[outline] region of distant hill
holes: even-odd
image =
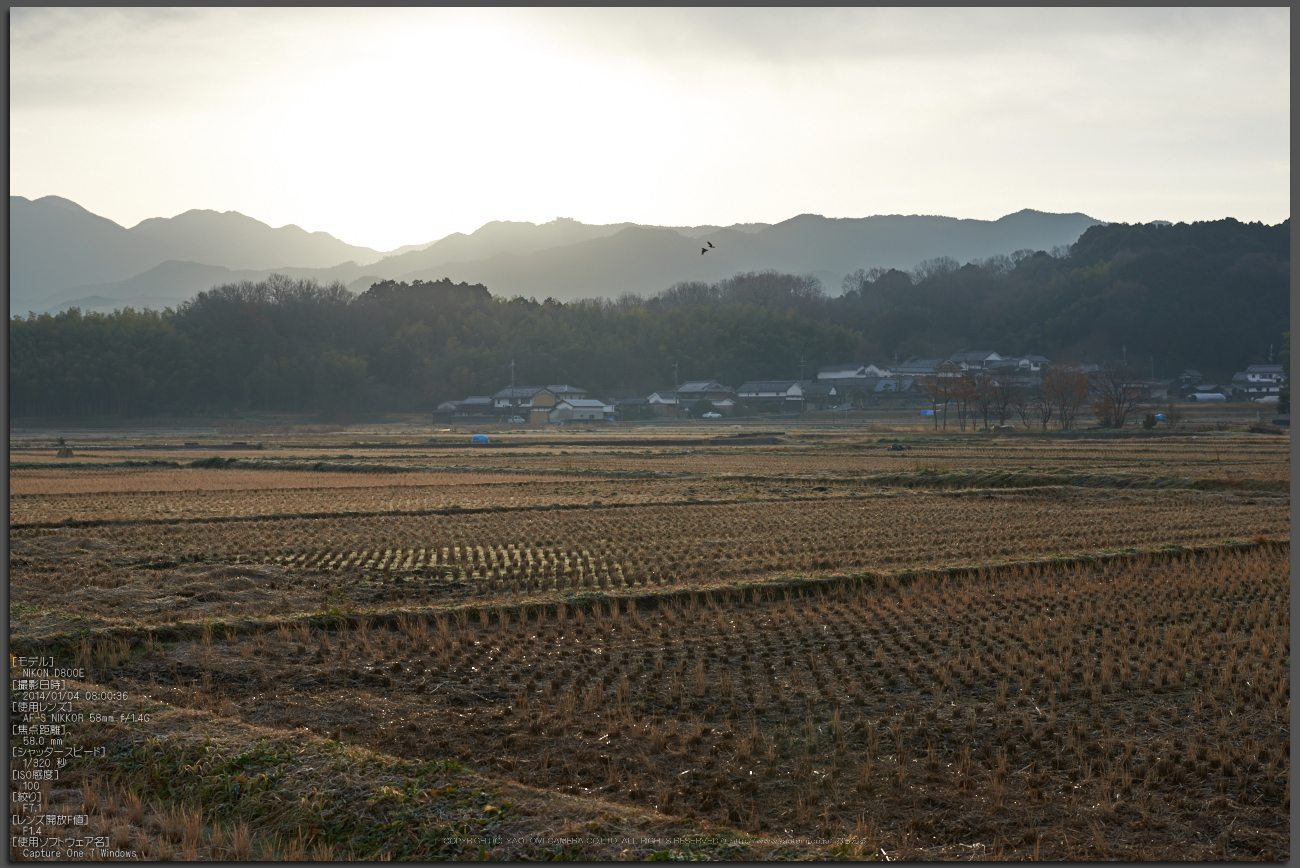
[[[49,195],[32,201],[18,195],[10,197],[10,313],[45,310],[73,299],[96,294],[117,298],[118,292],[95,293],[106,286],[138,277],[168,260],[187,261],[201,266],[195,269],[172,269],[166,273],[178,280],[173,286],[157,286],[159,297],[190,297],[194,291],[212,286],[201,281],[211,267],[264,272],[294,268],[322,269],[352,260],[367,265],[384,257],[382,252],[345,243],[324,232],[310,233],[294,225],[274,228],[237,212],[189,211],[172,218],[151,218],[127,229],[64,198]]]
[[[454,233],[427,246],[420,250],[384,258],[378,265],[377,271],[387,278],[438,267],[448,263],[483,260],[502,255],[524,255],[545,249],[566,246],[614,234],[635,224],[588,225],[569,218],[558,218],[546,224],[535,224],[528,222],[497,221],[489,222],[471,234]]]
[[[626,292],[650,294],[682,280],[715,281],[739,272],[768,269],[819,276],[831,294],[839,293],[841,277],[859,268],[909,268],[926,259],[947,256],[964,262],[1023,249],[1044,250],[1073,243],[1086,229],[1100,222],[1084,214],[1054,214],[1025,210],[994,221],[966,220],[945,217],[892,215],[861,218],[831,218],[805,214],[774,225],[715,229],[699,234],[657,227],[627,226],[598,238],[521,255],[519,250],[478,259],[446,260],[407,271],[403,269],[435,249],[383,260],[366,271],[386,278],[405,280],[446,278],[487,285],[496,295],[550,297],[564,301],[587,297],[615,297]],[[715,246],[705,255],[699,249],[708,241]],[[353,291],[366,288],[358,282]]]
[[[110,220],[93,214],[70,200],[50,195],[34,201],[11,195],[10,203],[10,311],[25,310],[28,304],[36,310],[44,310],[67,287],[114,282],[132,277],[158,263],[160,255],[153,240],[133,235],[126,229]]]
[[[172,218],[153,218],[127,229],[68,200],[50,196],[32,201],[14,195],[11,199],[11,314],[79,306],[88,311],[130,300],[163,299],[171,306],[221,281],[262,279],[274,272],[326,281],[340,280],[359,293],[378,280],[450,279],[487,285],[495,295],[570,299],[654,293],[680,281],[715,281],[739,272],[767,269],[817,276],[832,294],[839,292],[841,276],[860,268],[910,268],[921,261],[945,255],[963,262],[1022,249],[1047,249],[1072,243],[1097,220],[1083,214],[1055,214],[1026,210],[993,221],[899,215],[839,219],[806,214],[775,224],[738,224],[734,226],[659,227],[625,223],[593,225],[562,217],[548,223],[494,221],[469,234],[456,233],[425,245],[407,246],[387,255],[293,226],[274,228],[237,212],[189,211]],[[711,242],[714,246],[702,256],[699,249]]]
[[[171,218],[150,218],[129,229],[132,235],[153,240],[160,250],[166,250],[169,259],[220,265],[239,270],[264,270],[288,267],[325,268],[349,261],[365,265],[382,259],[384,254],[369,248],[347,244],[325,232],[308,232],[293,224],[276,228],[234,211],[191,210]]]

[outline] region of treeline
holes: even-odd
[[[799,315],[845,326],[860,334],[857,361],[948,355],[960,349],[990,349],[1006,354],[1040,354],[1050,358],[1112,363],[1125,356],[1130,365],[1171,378],[1190,366],[1217,377],[1226,377],[1246,364],[1265,362],[1270,343],[1276,350],[1289,321],[1289,220],[1275,226],[1231,220],[1167,226],[1113,224],[1093,226],[1069,250],[1025,251],[962,265],[948,257],[930,260],[909,271],[873,269],[846,276],[842,296],[828,297],[814,279],[772,274],[744,275],[716,284],[682,283],[648,301],[629,297],[625,303],[678,307],[709,304],[756,303],[796,310]]]
[[[831,297],[816,279],[768,272],[744,274],[713,284],[681,283],[654,296],[573,302],[493,297],[485,286],[450,282],[378,283],[355,298],[344,287],[284,278],[215,287],[175,310],[84,314],[77,310],[10,320],[10,416],[146,415],[262,411],[312,412],[334,419],[374,412],[428,410],[443,400],[493,392],[509,383],[511,361],[519,384],[571,382],[603,396],[650,393],[680,380],[710,378],[735,386],[746,380],[813,377],[818,366],[848,361],[945,355],[965,347],[1105,363],[1126,354],[1130,364],[1171,376],[1190,366],[1219,377],[1265,357],[1270,343],[1278,347],[1289,316],[1289,221],[1275,227],[1226,221],[1165,227],[1114,225],[1092,227],[1068,253],[1027,252],[964,265],[941,258],[908,271],[859,272],[846,278],[843,295]]]
[[[336,419],[361,412],[428,409],[445,399],[493,392],[509,384],[512,359],[520,384],[571,382],[603,394],[645,392],[672,385],[674,361],[682,376],[713,376],[732,383],[754,377],[796,377],[801,357],[812,372],[819,363],[853,356],[859,337],[847,328],[758,305],[656,309],[597,302],[568,303],[492,297],[484,286],[448,282],[380,283],[353,299],[341,285],[323,286],[276,276],[264,283],[223,286],[204,292],[174,312],[124,312],[107,315],[70,312],[11,320],[11,415],[225,413],[237,410],[311,411]]]

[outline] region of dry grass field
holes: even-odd
[[[73,739],[106,755],[74,762],[43,804],[88,811],[94,830],[150,859],[424,858],[1289,859],[1289,450],[1282,437],[1230,432],[1113,441],[885,434],[822,427],[789,430],[761,445],[684,444],[672,432],[584,445],[532,435],[490,450],[385,441],[365,450],[283,435],[265,451],[82,453],[63,461],[28,451],[11,452],[10,615],[13,653],[52,655],[129,699],[103,705],[150,719],[79,726]]]

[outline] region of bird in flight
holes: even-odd
[[[712,243],[711,242],[706,240],[706,243],[710,249],[716,249]]]
[[[701,253],[702,255],[708,252],[708,249],[702,247],[701,249]]]

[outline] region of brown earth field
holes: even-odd
[[[176,455],[160,444],[147,463],[107,451],[67,458],[11,452],[10,650],[82,669],[89,710],[115,719],[73,725],[68,740],[86,751],[38,792],[44,809],[88,814],[88,831],[144,859],[1066,859],[1289,859],[1289,454],[1281,437],[1235,432],[1113,441],[890,434],[790,428],[763,445],[604,444],[431,451],[385,439],[377,449],[326,450],[283,433],[273,450]]]

